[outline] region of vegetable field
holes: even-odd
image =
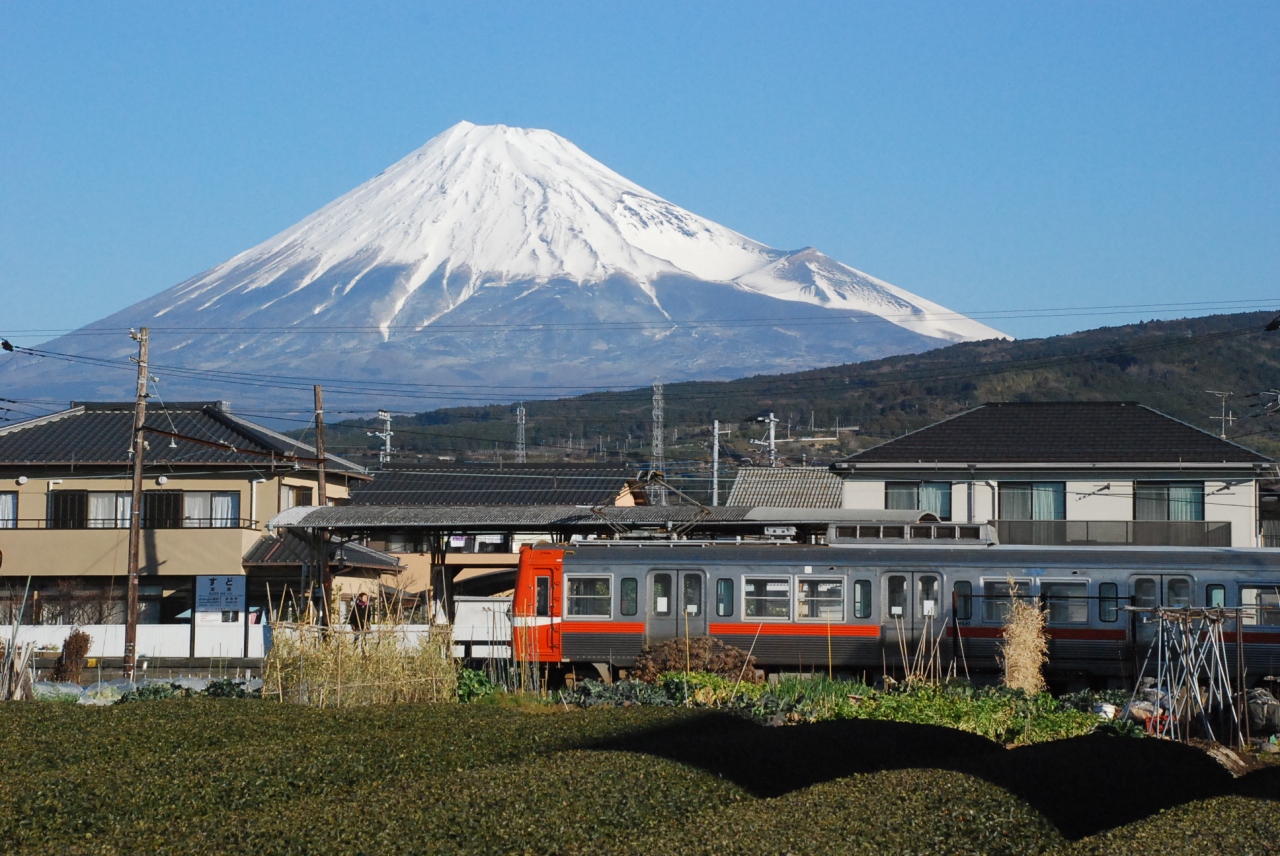
[[[317,853],[822,853],[837,852],[1108,853],[1135,847],[1171,852],[1275,852],[1280,846],[1280,768],[1265,769],[1236,780],[1198,750],[1158,741],[1092,735],[1007,749],[978,735],[934,726],[868,719],[769,727],[723,713],[648,707],[577,709],[494,704],[375,707],[322,710],[252,700],[190,699],[95,708],[54,704],[9,704],[0,709],[0,850],[22,852]]]

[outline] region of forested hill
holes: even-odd
[[[831,437],[838,422],[842,429],[839,441],[788,442],[779,446],[784,455],[825,460],[911,431],[985,402],[1053,400],[1133,400],[1217,433],[1220,401],[1207,390],[1232,392],[1228,407],[1239,419],[1228,427],[1228,437],[1272,455],[1280,454],[1280,416],[1261,416],[1263,403],[1276,401],[1257,394],[1280,386],[1280,331],[1266,332],[1271,313],[1246,313],[1108,327],[1042,339],[965,343],[923,353],[775,376],[757,376],[731,381],[670,384],[665,387],[665,435],[668,460],[707,460],[712,419],[732,428],[727,450],[735,457],[758,455],[760,447],[747,442],[765,434],[756,418],[773,411],[780,420],[779,437],[793,437]],[[653,390],[642,389],[526,403],[529,460],[648,458]],[[479,460],[514,459],[515,405],[450,408],[395,419],[395,445],[410,458],[439,454]],[[330,444],[353,451],[377,445],[366,433],[372,421],[335,426]]]

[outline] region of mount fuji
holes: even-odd
[[[128,327],[150,326],[152,369],[167,397],[233,398],[240,403],[279,405],[281,388],[304,389],[315,378],[355,408],[427,409],[436,405],[560,396],[590,389],[641,386],[653,380],[723,379],[812,368],[919,351],[961,341],[1004,337],[1000,332],[809,249],[779,251],[683,209],[617,174],[551,131],[459,123],[389,168],[276,236],[203,273],[40,348],[72,360],[17,355],[0,370],[0,389],[14,398],[124,398],[131,394]]]

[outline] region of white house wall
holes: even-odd
[[[846,479],[843,484],[842,503],[844,508],[871,510],[883,510],[885,506],[885,481],[866,481]]]
[[[1256,494],[1256,482],[1239,480],[1226,482],[1220,481],[1205,481],[1205,519],[1212,521],[1226,521],[1232,524],[1232,547],[1250,547],[1261,546],[1258,539],[1256,516],[1257,499]]]
[[[1090,521],[1126,521],[1134,519],[1133,481],[1066,481],[1065,486],[1065,516],[1067,520]]]

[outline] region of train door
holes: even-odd
[[[1133,607],[1152,608],[1159,606],[1174,608],[1192,606],[1192,578],[1185,575],[1157,574],[1133,575],[1130,580]],[[1157,625],[1152,615],[1139,613],[1134,616],[1133,636],[1137,649],[1135,653],[1142,656],[1154,640]]]
[[[901,652],[904,642],[909,651],[922,632],[930,627],[935,635],[946,615],[942,602],[943,578],[940,572],[920,570],[904,571],[894,570],[883,575],[883,585],[882,638],[886,647],[886,659],[901,661]]]
[[[700,570],[688,569],[656,569],[649,572],[647,578],[646,636],[649,644],[686,636],[707,636],[706,597],[706,573]]]

